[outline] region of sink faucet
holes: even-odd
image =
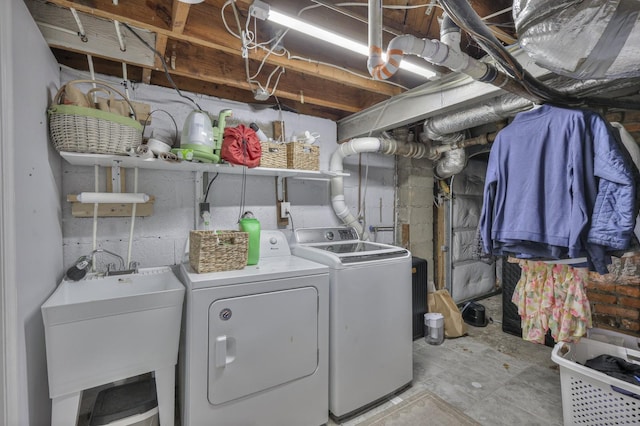
[[[93,250],[90,254],[91,259],[94,255],[98,253],[105,253],[111,255],[119,260],[119,269],[112,269],[113,264],[108,264],[107,269],[105,275],[117,275],[134,273],[138,273],[138,262],[131,261],[128,266],[128,270],[125,266],[125,261],[120,255],[102,248]]]

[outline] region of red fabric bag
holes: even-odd
[[[225,128],[223,141],[221,149],[221,158],[226,161],[233,164],[244,165],[250,168],[259,166],[261,157],[261,147],[260,142],[254,130],[241,124],[233,128]]]

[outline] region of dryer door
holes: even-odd
[[[216,300],[209,307],[208,401],[212,404],[221,404],[240,398],[313,374],[318,366],[318,291],[313,286]]]

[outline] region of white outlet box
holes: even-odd
[[[255,0],[252,4],[249,9],[250,16],[254,17],[261,20],[265,20],[268,18],[270,7],[269,5],[259,0]]]
[[[280,205],[280,217],[283,218],[288,218],[288,212],[290,212],[290,203],[288,202],[281,202]]]

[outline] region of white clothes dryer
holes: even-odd
[[[186,287],[184,317],[179,362],[180,405],[183,426],[225,425],[250,426],[315,426],[328,423],[328,331],[329,285],[328,268],[321,264],[292,256],[286,239],[280,231],[262,230],[261,235],[260,259],[258,264],[240,270],[198,274],[187,264],[180,265],[180,276]]]
[[[412,344],[412,309],[411,254],[407,249],[385,244],[361,241],[354,228],[309,228],[295,230],[292,248],[294,255],[327,265],[330,269],[329,411],[339,420],[350,417],[369,407],[381,402],[388,396],[410,384],[413,377]]]

